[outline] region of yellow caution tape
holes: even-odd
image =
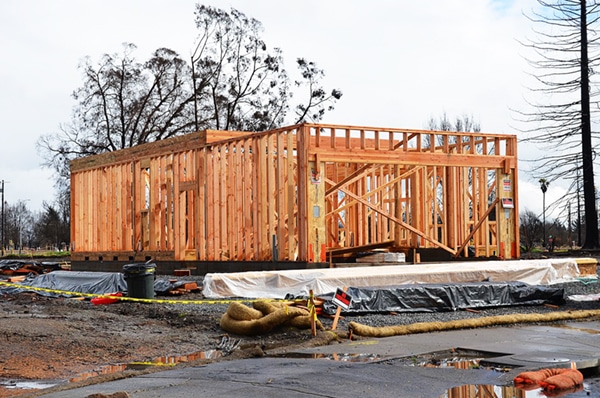
[[[128,365],[147,366],[174,366],[178,364],[174,363],[154,362],[146,361],[138,361],[134,362],[130,362],[126,364]]]
[[[18,288],[26,290],[40,291],[52,293],[83,297],[96,298],[96,297],[116,299],[117,300],[148,303],[179,304],[227,304],[233,302],[252,302],[257,299],[231,299],[209,300],[185,300],[163,299],[151,299],[137,298],[118,296],[114,296],[107,294],[95,294],[52,289],[28,286],[15,283],[0,281],[0,286],[6,286]],[[278,301],[274,299],[265,299],[269,301]]]

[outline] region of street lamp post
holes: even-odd
[[[542,189],[543,197],[543,247],[547,246],[546,245],[546,219],[545,214],[546,210],[545,201],[545,196],[549,182],[545,179],[543,178],[539,180],[541,191]]]

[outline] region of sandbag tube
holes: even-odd
[[[373,327],[355,322],[349,322],[348,326],[350,331],[356,335],[366,337],[387,337],[412,334],[473,328],[485,327],[523,323],[548,322],[582,319],[596,316],[600,316],[600,310],[580,310],[578,311],[567,311],[555,312],[544,314],[511,314],[441,322],[426,322],[404,325]]]
[[[230,333],[250,336],[264,334],[269,332],[281,326],[291,326],[303,329],[307,329],[311,328],[311,324],[310,313],[303,309],[276,302],[268,302],[260,300],[253,302],[253,308],[238,302],[232,302],[225,313],[221,317],[220,324],[221,328]],[[324,329],[321,323],[317,320],[317,327],[322,330]]]

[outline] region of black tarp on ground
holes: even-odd
[[[397,312],[436,312],[478,308],[523,305],[560,304],[564,302],[564,289],[547,286],[534,286],[519,282],[496,283],[490,282],[477,282],[475,283],[440,284],[415,284],[381,288],[360,288],[350,287],[347,291],[353,299],[348,309],[341,312],[346,313]],[[331,301],[333,294],[318,297],[326,299],[323,305],[324,312],[334,314],[338,307]]]
[[[30,277],[19,283],[19,287],[4,287],[0,286],[0,293],[16,293],[26,291],[32,291],[40,295],[52,297],[70,297],[75,295],[34,289],[27,289],[30,287],[46,289],[58,291],[73,292],[91,294],[106,294],[127,291],[127,285],[121,273],[91,272],[63,271],[54,271],[46,274]]]
[[[123,274],[119,273],[75,271],[55,271],[45,274],[36,276],[32,275],[28,276],[25,280],[16,284],[18,286],[4,286],[0,285],[0,294],[13,294],[28,291],[34,292],[44,296],[53,297],[71,297],[76,295],[35,289],[27,289],[30,287],[60,291],[102,295],[119,292],[123,293],[127,292],[127,284]],[[154,290],[156,295],[166,295],[173,290],[190,282],[182,281],[154,280]]]

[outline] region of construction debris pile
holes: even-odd
[[[61,270],[71,268],[68,262],[42,262],[33,260],[11,259],[2,259],[0,262],[0,275],[12,277],[13,281],[24,280],[26,275],[38,275],[53,271]]]

